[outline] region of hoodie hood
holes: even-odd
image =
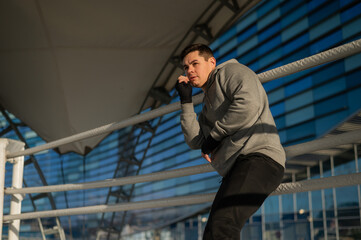
[[[215,69],[209,74],[207,82],[206,81],[206,86],[205,91],[207,91],[210,86],[211,86],[215,79],[214,75],[218,73],[217,72],[227,64],[232,63],[239,63],[236,59],[232,59],[222,63],[215,67]]]

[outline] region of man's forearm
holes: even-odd
[[[182,104],[181,125],[185,140],[189,147],[193,149],[200,149],[205,139],[200,127],[199,122],[198,122],[196,113],[194,112],[194,108],[192,103],[188,103],[186,104]]]

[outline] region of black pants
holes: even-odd
[[[282,180],[284,172],[284,168],[268,156],[259,153],[240,155],[228,174],[223,178],[222,183],[217,193],[212,206],[202,240],[209,240],[240,239],[240,233],[242,228],[248,219],[257,211],[269,194],[273,192],[278,187]]]

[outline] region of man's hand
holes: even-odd
[[[207,161],[211,163],[211,160],[208,154],[204,154],[202,151],[202,157],[207,160]]]
[[[202,145],[201,150],[203,154],[208,154],[212,152],[220,143],[221,142],[216,140],[210,135],[209,135]]]
[[[175,87],[180,97],[181,103],[181,104],[188,103],[192,103],[192,87],[189,83],[189,79],[188,78],[184,76],[180,76],[177,81]]]
[[[210,134],[202,145],[201,149],[202,153],[202,157],[206,159],[209,162],[211,162],[209,155],[220,143],[220,141],[215,140]]]

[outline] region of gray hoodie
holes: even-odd
[[[220,145],[211,153],[212,165],[221,176],[225,176],[232,166],[239,155],[244,155],[252,153],[261,153],[270,157],[284,167],[285,165],[285,153],[280,141],[277,129],[269,108],[267,96],[263,87],[255,73],[247,67],[237,62],[237,60],[232,59],[216,67],[211,73],[206,83],[205,94],[202,111],[199,115],[198,120],[192,103],[182,104],[181,124],[186,143],[193,149],[200,149],[207,136],[211,135],[216,140],[221,141]]]

